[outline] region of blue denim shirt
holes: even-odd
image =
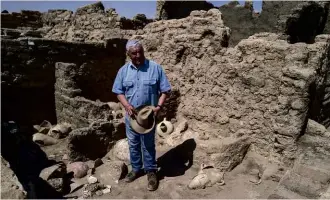
[[[144,65],[137,68],[130,62],[126,63],[125,65],[120,68],[115,79],[112,91],[117,94],[124,94],[129,103],[135,108],[136,108],[142,105],[150,105],[157,106],[160,95],[163,92],[167,92],[171,90],[170,84],[162,67],[158,64],[152,61],[146,59]]]

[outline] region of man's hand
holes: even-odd
[[[136,114],[135,110],[133,106],[129,104],[127,104],[124,106],[126,111],[129,115],[129,116],[133,116],[131,115]]]
[[[160,110],[161,109],[158,105],[157,107],[153,108],[154,114],[156,116]]]

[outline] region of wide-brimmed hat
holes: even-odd
[[[131,116],[130,119],[130,124],[133,130],[138,133],[143,134],[149,133],[154,128],[155,124],[155,118],[153,110],[154,106],[142,106],[136,109],[136,114]]]

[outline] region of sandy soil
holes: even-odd
[[[275,188],[278,182],[270,180],[263,180],[261,184],[257,185],[254,184],[249,181],[253,176],[245,173],[244,168],[246,168],[246,164],[242,164],[236,167],[233,171],[225,173],[224,179],[226,184],[222,186],[216,185],[204,189],[190,190],[187,186],[192,179],[197,173],[201,164],[200,161],[203,155],[199,153],[198,147],[194,152],[194,161],[192,166],[184,172],[182,170],[178,170],[178,176],[166,176],[160,180],[159,188],[155,191],[151,192],[147,190],[147,175],[143,176],[131,183],[126,183],[122,180],[117,184],[111,184],[111,191],[110,193],[99,196],[95,195],[91,198],[101,199],[124,198],[122,199],[135,198],[141,199],[148,198],[160,199],[179,198],[195,199],[200,198],[228,198],[232,199],[259,198],[267,198]],[[66,152],[67,154],[66,147],[67,143],[65,139],[63,141],[53,146],[43,147],[43,149],[52,159],[61,160]],[[157,157],[160,157],[171,149],[171,147],[163,146],[157,148]],[[82,196],[82,189],[80,189],[66,196],[76,198]],[[102,173],[99,168],[97,168],[95,173]],[[86,182],[86,178],[82,178],[81,181]],[[109,184],[111,183],[101,183],[104,184]]]

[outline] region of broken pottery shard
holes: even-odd
[[[103,194],[107,194],[111,192],[111,188],[105,188],[107,189],[103,189],[102,192]]]
[[[73,162],[75,163],[71,163],[67,165],[67,172],[70,173],[68,172],[73,172],[75,178],[81,178],[87,175],[87,172],[89,169],[88,165],[83,162]]]
[[[49,136],[59,139],[66,137],[72,129],[70,124],[66,123],[60,123],[62,124],[58,124],[51,129],[48,133]]]
[[[97,182],[98,181],[96,177],[92,176],[89,176],[87,179],[89,184],[92,184]]]
[[[224,138],[220,144],[218,144],[219,148],[215,147],[213,148],[216,148],[218,153],[211,154],[211,160],[215,168],[219,169],[222,171],[230,171],[236,167],[237,165],[241,163],[250,145],[250,142],[248,137],[243,137],[245,138],[238,138],[240,139],[232,138]]]
[[[48,181],[49,179],[56,178],[63,178],[65,176],[66,172],[65,164],[64,163],[61,163],[54,165],[43,169],[40,174],[40,176],[43,180]]]
[[[35,133],[33,136],[33,141],[39,144],[46,146],[53,145],[57,143],[58,141],[55,139],[47,135],[45,135],[41,133]]]
[[[128,162],[130,160],[129,155],[129,147],[127,138],[123,139],[122,139],[118,141],[117,141],[112,150],[112,157],[111,159],[115,160],[119,160]]]
[[[40,124],[40,127],[39,132],[45,134],[47,134],[52,127],[51,123],[49,121],[45,120]]]

